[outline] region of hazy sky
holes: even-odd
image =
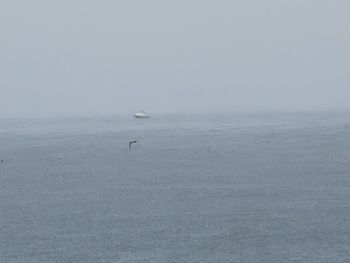
[[[85,115],[131,113],[140,109],[145,109],[153,113],[170,112],[210,112],[272,110],[305,110],[350,109],[350,0],[203,0],[127,0],[123,1],[113,0],[2,0],[0,4],[0,117],[28,116]]]

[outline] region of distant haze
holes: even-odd
[[[153,113],[174,112],[222,112],[276,110],[333,110],[350,108],[350,1],[346,0],[239,0],[185,0],[170,1],[162,0],[99,1],[83,0],[13,0],[0,2],[0,117],[22,117],[75,115],[125,114],[144,109]]]

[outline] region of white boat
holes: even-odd
[[[144,111],[140,111],[134,114],[135,119],[136,118],[150,118],[150,116]]]

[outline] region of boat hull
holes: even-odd
[[[134,114],[134,117],[137,118],[149,118],[151,117],[144,112],[138,112]]]
[[[135,118],[150,118],[150,116],[140,116],[134,115]]]

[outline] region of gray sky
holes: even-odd
[[[276,110],[307,110],[350,109],[350,1],[346,0],[209,0],[179,0],[175,1],[159,0],[93,0],[62,0],[58,1],[42,0],[2,0],[0,7],[0,117],[115,114],[131,113],[140,109],[145,109],[153,113],[164,112],[210,112]]]

